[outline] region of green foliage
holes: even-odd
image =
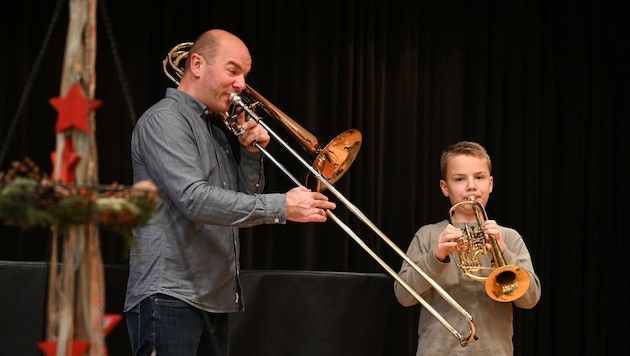
[[[0,186],[0,221],[9,225],[14,225],[26,228],[58,226],[63,227],[96,221],[100,227],[111,230],[125,236],[130,236],[130,232],[134,227],[146,224],[155,214],[155,201],[148,193],[118,186],[106,188],[90,189],[86,187],[78,187],[59,184],[45,184],[29,178],[17,178]]]

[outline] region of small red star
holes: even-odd
[[[101,100],[87,100],[82,90],[78,83],[73,83],[65,98],[58,97],[49,99],[50,103],[58,112],[58,117],[56,125],[56,132],[59,132],[74,128],[81,130],[85,132],[89,132],[89,125],[88,116],[90,112],[97,109],[101,106],[102,102]]]
[[[76,340],[72,339],[70,342],[71,356],[78,356],[83,355],[88,348],[90,344],[86,341]],[[57,348],[58,341],[54,340],[52,341],[48,341],[38,342],[39,348],[48,356],[56,356]]]
[[[123,317],[119,314],[106,314],[104,317],[104,334],[108,335],[111,331],[118,323]],[[71,356],[79,356],[83,354],[88,348],[90,344],[86,341],[76,340],[72,339],[70,343],[71,347]],[[44,341],[38,342],[38,347],[48,356],[56,356],[57,348],[58,341],[54,340],[50,340],[48,341]],[[107,355],[107,349],[105,349],[105,355]]]
[[[61,166],[60,173],[60,177],[56,177],[54,173],[56,165],[57,152],[53,151],[51,154],[51,158],[53,167],[53,171],[52,178],[60,181],[64,184],[73,184],[75,180],[75,171],[76,167],[81,159],[81,156],[76,153],[73,146],[73,141],[71,135],[66,135],[64,142],[64,146],[62,154]]]
[[[119,314],[106,314],[104,317],[105,324],[104,329],[104,335],[108,335],[111,331],[118,323],[122,318],[123,317]]]

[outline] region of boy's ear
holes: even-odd
[[[440,186],[440,188],[444,196],[447,197],[449,196],[449,193],[447,185],[445,181],[444,180],[440,180],[439,184]]]

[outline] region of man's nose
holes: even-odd
[[[238,90],[239,90],[239,92],[245,89],[246,88],[245,77],[243,76],[237,76],[233,84],[233,87]]]

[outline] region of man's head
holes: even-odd
[[[185,65],[184,74],[178,88],[194,97],[207,106],[210,112],[227,112],[230,106],[230,93],[240,93],[245,87],[245,80],[252,67],[252,59],[248,49],[244,42],[236,36],[224,30],[214,29],[205,32],[197,38],[190,49]]]

